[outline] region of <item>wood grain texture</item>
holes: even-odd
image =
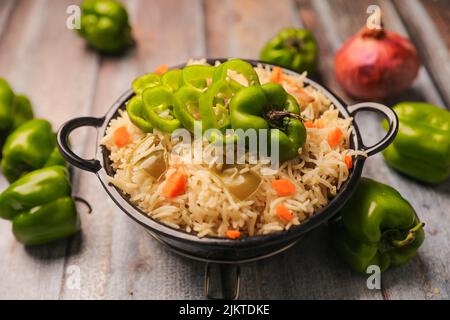
[[[418,49],[422,62],[430,72],[432,78],[442,97],[447,108],[450,108],[450,88],[449,84],[450,74],[450,53],[448,48],[442,39],[431,17],[427,15],[426,11],[420,2],[416,0],[407,1],[403,0],[396,0],[395,4],[410,34],[410,37]],[[447,10],[442,10],[450,13],[450,3],[447,2]],[[449,24],[449,19],[446,23]]]
[[[66,264],[80,266],[82,279],[80,290],[70,290],[66,287],[62,287],[60,298],[102,299],[106,298],[135,299],[159,299],[202,298],[203,270],[201,264],[174,256],[148,235],[146,231],[125,215],[109,198],[101,186],[95,175],[82,172],[77,189],[77,194],[88,200],[95,207],[92,215],[83,217],[83,235],[71,244],[69,257]],[[103,58],[98,76],[97,87],[92,114],[98,116],[103,115],[120,95],[131,86],[132,80],[139,75],[153,70],[159,65],[165,63],[172,65],[186,61],[190,57],[199,57],[205,55],[203,24],[203,15],[201,1],[171,1],[162,2],[146,1],[128,1],[127,6],[134,29],[134,34],[138,46],[119,58]],[[91,133],[86,137],[85,144],[92,147],[95,136]],[[88,147],[83,154],[90,157],[92,149]]]
[[[61,123],[82,113],[87,113],[90,105],[89,96],[92,98],[97,70],[97,59],[95,55],[83,49],[84,45],[72,31],[66,29],[65,22],[66,16],[65,9],[73,1],[60,1],[42,0],[40,1],[16,1],[15,7],[4,27],[5,32],[0,42],[0,65],[1,75],[7,79],[16,91],[26,93],[32,101],[36,115],[50,120],[56,130]],[[25,297],[34,299],[49,298],[54,299],[58,298],[63,275],[67,241],[63,241],[47,246],[32,248],[25,248],[14,240],[11,231],[11,222],[1,220],[0,225],[0,254],[1,258],[0,271],[2,276],[0,288],[0,297],[20,299]],[[2,187],[6,187],[6,182],[2,182]]]
[[[428,14],[430,18],[434,23],[439,31],[440,36],[445,43],[449,52],[450,50],[450,4],[448,0],[421,0],[420,2],[425,9],[426,9]]]
[[[29,94],[38,116],[50,119],[57,128],[66,119],[86,115],[102,116],[136,76],[150,71],[160,64],[178,64],[191,57],[222,56],[257,58],[261,46],[282,27],[303,25],[312,29],[320,45],[320,81],[350,103],[355,102],[344,95],[333,76],[333,55],[346,38],[357,31],[365,22],[367,5],[377,3],[382,7],[387,27],[405,35],[416,32],[413,25],[401,16],[390,1],[298,0],[224,0],[156,1],[126,0],[137,46],[120,57],[102,57],[85,46],[84,41],[65,27],[66,7],[74,1],[30,0],[1,0],[0,5],[0,75],[6,77],[17,91]],[[28,250],[15,241],[10,230],[10,222],[0,220],[0,274],[9,276],[0,278],[0,298],[97,299],[203,299],[204,264],[176,256],[154,240],[115,205],[103,189],[95,175],[74,170],[74,193],[88,200],[93,206],[94,212],[89,216],[80,205],[83,232],[69,240]],[[422,185],[398,174],[387,167],[379,154],[367,160],[364,175],[394,186],[411,202],[426,223],[427,238],[417,257],[406,266],[390,271],[383,276],[383,291],[366,288],[366,278],[355,274],[339,260],[330,245],[326,225],[319,228],[308,237],[285,253],[267,260],[242,266],[241,299],[450,299],[450,223],[447,212],[450,207],[450,180],[436,187]],[[439,71],[426,65],[411,89],[403,95],[385,102],[391,104],[405,99],[425,100],[444,107],[443,101],[432,80]],[[384,135],[379,126],[380,116],[372,114],[362,114],[357,119],[367,145],[376,141]],[[73,133],[72,140],[74,151],[88,158],[94,154],[95,131],[82,129]],[[72,276],[67,272],[73,265],[79,268],[81,277],[80,288],[68,286]],[[420,33],[417,41],[425,46],[430,44]],[[8,184],[0,177],[1,191]]]
[[[367,160],[364,175],[389,184],[400,191],[403,196],[408,199],[417,210],[419,214],[427,223],[427,239],[418,256],[406,266],[386,273],[383,277],[383,299],[442,298],[449,298],[449,283],[445,280],[448,275],[448,266],[450,247],[448,232],[448,219],[444,219],[444,208],[449,208],[449,181],[436,188],[422,185],[402,176],[388,168],[379,154]],[[406,36],[406,30],[391,3],[387,1],[365,1],[351,2],[338,0],[330,2],[320,1],[310,2],[323,24],[325,34],[329,37],[328,42],[337,50],[345,39],[356,32],[365,22],[367,5],[378,3],[383,10],[386,26]],[[438,105],[442,102],[429,77],[426,70],[421,70],[421,74],[414,84],[412,89],[404,95],[391,101],[407,99],[423,99]],[[380,139],[383,133],[379,126],[380,120],[378,116],[368,114],[364,114],[356,119],[368,145],[370,141]],[[328,83],[330,77],[324,76],[324,82],[337,92],[345,97],[333,79]],[[332,66],[333,57],[324,57],[327,70]],[[300,7],[306,2],[300,1]],[[345,16],[345,19],[333,18]],[[347,102],[353,102],[347,97]]]

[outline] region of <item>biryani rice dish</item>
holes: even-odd
[[[175,146],[169,133],[153,128],[152,132],[145,132],[134,124],[126,110],[121,110],[116,118],[111,120],[101,142],[110,152],[111,167],[116,171],[109,181],[126,194],[131,202],[150,217],[170,227],[195,234],[199,237],[226,237],[234,239],[248,236],[261,235],[287,230],[304,222],[328,204],[349,177],[354,157],[365,153],[350,149],[350,140],[352,128],[352,118],[339,118],[339,112],[326,97],[323,93],[310,86],[304,85],[306,74],[298,75],[285,74],[281,70],[258,64],[254,69],[261,85],[272,82],[275,76],[286,92],[294,97],[300,108],[300,115],[306,130],[306,140],[293,159],[282,162],[277,170],[273,170],[268,163],[246,164],[233,168],[232,174],[225,177],[217,173],[218,163],[186,163],[183,158],[168,156],[165,168],[159,168],[161,175],[156,176],[147,170],[149,155],[161,154],[170,155]],[[182,172],[185,178],[183,191],[173,197],[165,196],[164,189],[176,172]],[[232,182],[247,176],[251,172],[255,181],[251,185],[253,189],[244,197],[228,185],[225,178]],[[245,87],[249,85],[239,72],[228,70],[227,78],[234,80]],[[117,130],[127,131],[125,143],[117,143]],[[188,62],[189,65],[206,65],[205,59]],[[209,141],[203,137],[201,143],[207,147]],[[161,112],[160,117],[165,115],[166,110]]]

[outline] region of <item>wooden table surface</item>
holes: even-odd
[[[367,19],[366,7],[375,3],[381,6],[386,27],[410,37],[418,49],[424,65],[412,88],[401,97],[388,103],[404,100],[427,101],[442,107],[450,107],[450,4],[448,0],[427,1],[411,0],[382,1],[322,0],[196,0],[126,1],[138,45],[123,58],[105,58],[88,49],[80,38],[66,27],[66,8],[75,0],[0,0],[0,75],[8,79],[16,91],[26,93],[32,100],[37,116],[50,119],[56,130],[65,120],[85,115],[102,116],[119,95],[127,89],[134,78],[164,63],[178,64],[192,57],[233,57],[256,58],[263,43],[281,28],[287,26],[306,27],[312,29],[320,44],[320,65],[321,81],[350,103],[333,78],[333,56],[344,40],[359,29]],[[203,288],[204,264],[186,259],[170,253],[116,207],[101,186],[95,175],[75,170],[74,193],[93,204],[93,213],[88,215],[84,206],[79,206],[83,226],[82,233],[68,240],[40,247],[26,248],[13,239],[10,221],[0,221],[0,298],[25,299],[204,299]],[[386,166],[381,156],[377,154],[366,162],[364,175],[392,185],[411,202],[426,223],[426,241],[415,258],[406,266],[383,273],[381,290],[368,290],[365,278],[352,272],[339,260],[329,245],[326,227],[318,228],[304,241],[283,254],[263,261],[242,266],[241,299],[450,299],[450,181],[434,187],[423,185],[398,174]],[[374,141],[383,135],[377,114],[364,114],[357,118],[366,142]],[[77,152],[87,157],[93,154],[95,131],[81,130],[74,133],[72,141]],[[2,177],[1,189],[7,185]],[[73,281],[78,274],[80,282]]]

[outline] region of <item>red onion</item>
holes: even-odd
[[[382,29],[373,29],[363,28],[361,31],[347,40],[337,53],[335,60],[335,74],[339,83],[349,95],[356,98],[369,99],[380,99],[397,94],[410,87],[417,75],[420,65],[420,61],[413,45],[409,40],[393,32]]]

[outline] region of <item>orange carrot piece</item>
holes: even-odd
[[[167,72],[169,68],[168,64],[164,64],[159,66],[155,69],[155,73],[159,75],[162,75]]]
[[[349,170],[350,169],[353,167],[353,163],[352,158],[351,156],[345,156],[344,158],[344,162],[345,162]]]
[[[178,170],[175,172],[167,178],[165,186],[164,186],[162,191],[162,195],[167,198],[173,198],[185,193],[186,186],[187,182],[187,176],[182,170]]]
[[[328,138],[328,144],[333,148],[340,144],[342,140],[343,136],[342,130],[339,128],[337,128],[335,129],[329,133]]]
[[[316,120],[315,121],[315,127],[318,128],[324,128],[324,123],[322,119],[318,119]]]
[[[315,128],[316,126],[314,122],[310,120],[308,120],[304,122],[305,127],[308,128]]]
[[[279,218],[287,222],[289,222],[292,220],[293,216],[292,212],[288,209],[282,204],[278,204],[275,209],[276,210],[276,214],[278,217]]]
[[[277,179],[272,182],[272,187],[276,192],[279,196],[287,196],[291,195],[295,193],[295,185],[288,179]]]
[[[130,134],[125,126],[122,126],[115,130],[114,134],[113,135],[114,142],[117,147],[121,148],[128,144],[130,142],[131,138]]]
[[[240,231],[234,230],[229,230],[226,232],[226,236],[229,238],[234,240],[235,239],[239,238],[241,235]]]
[[[276,83],[280,83],[282,79],[282,69],[279,67],[273,67],[270,77],[270,82]]]

